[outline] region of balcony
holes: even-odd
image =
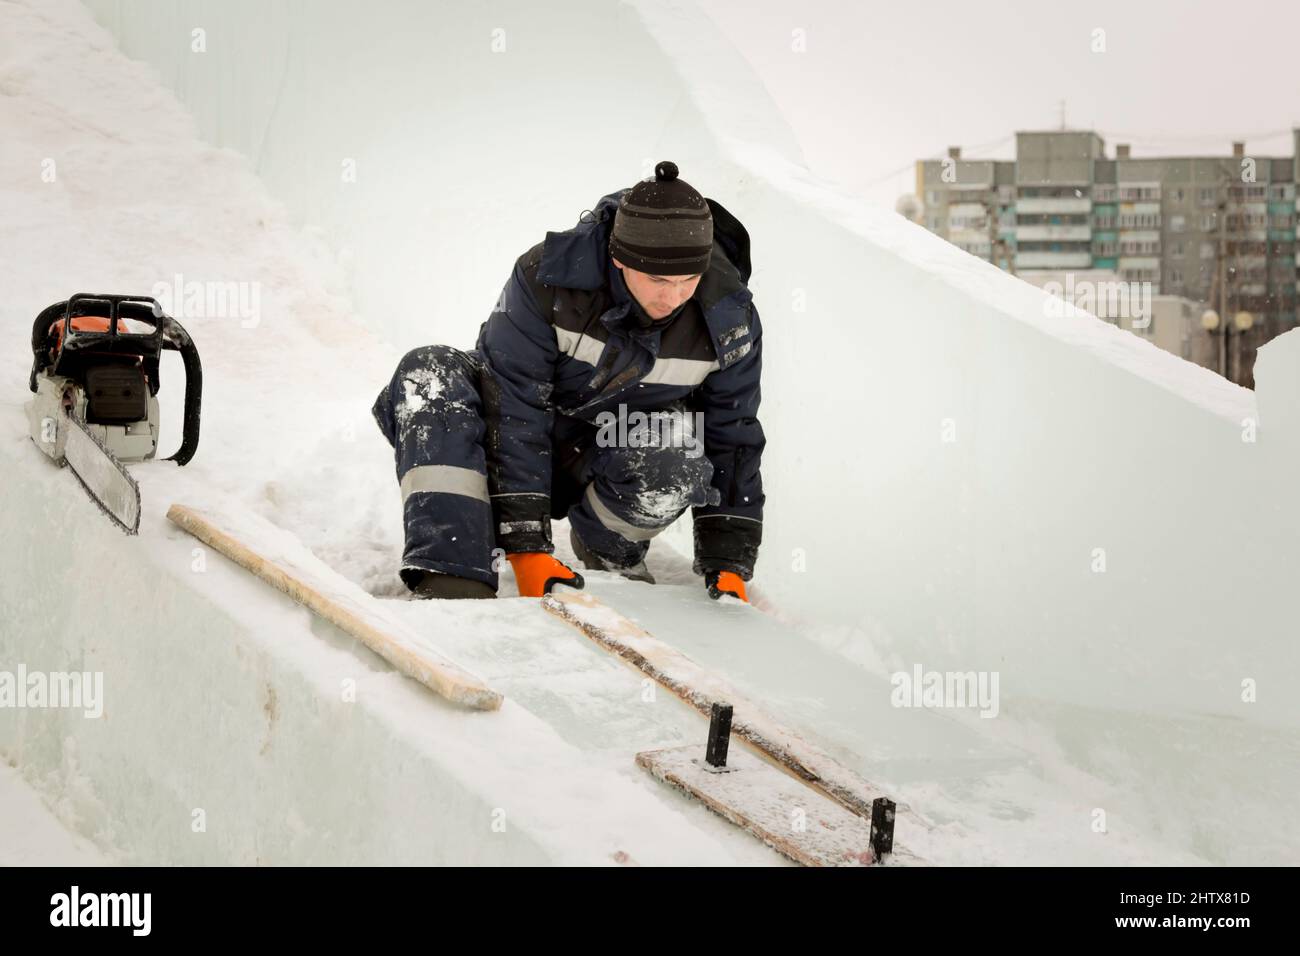
[[[1086,197],[1027,197],[1016,199],[1016,214],[1053,213],[1089,213],[1091,209],[1091,199]]]
[[[1154,201],[1158,203],[1162,195],[1162,185],[1158,180],[1149,182],[1121,182],[1117,184],[1117,193],[1121,201],[1127,202],[1138,201]]]
[[[1087,268],[1091,266],[1091,255],[1090,251],[1076,252],[1053,252],[1040,251],[1036,252],[1017,252],[1015,259],[1016,269],[1054,269]]]
[[[1018,241],[1042,241],[1047,240],[1090,241],[1092,237],[1092,231],[1091,226],[1084,224],[1046,224],[1042,225],[1019,225],[1016,229],[1016,236]]]

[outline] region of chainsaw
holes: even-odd
[[[33,364],[29,384],[35,397],[25,404],[31,437],[39,449],[61,466],[66,463],[95,502],[128,534],[137,533],[140,519],[139,487],[122,463],[155,459],[159,438],[160,357],[164,349],[179,352],[186,377],[182,440],[179,449],[166,459],[185,466],[198,447],[203,372],[195,344],[180,323],[164,313],[158,302],[150,297],[80,293],[44,309],[35,320],[32,335]]]

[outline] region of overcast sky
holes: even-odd
[[[757,71],[801,141],[811,170],[873,201],[891,206],[900,193],[914,189],[913,161],[943,155],[947,145],[962,145],[963,156],[1013,158],[1015,130],[1060,128],[1062,100],[1067,127],[1098,130],[1112,156],[1116,142],[1131,142],[1134,156],[1229,154],[1232,139],[1245,139],[1249,154],[1292,156],[1291,128],[1300,124],[1300,0],[1266,0],[1260,3],[1142,0],[1090,2],[1043,0],[852,2],[840,0],[699,0]],[[807,53],[792,52],[792,30],[805,30]],[[1105,52],[1091,52],[1096,29],[1104,30]]]

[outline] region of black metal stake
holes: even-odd
[[[870,841],[877,863],[886,854],[892,852],[895,819],[896,803],[884,797],[873,799],[872,808]]]
[[[732,704],[713,702],[711,710],[711,718],[706,751],[706,761],[710,766],[723,769],[726,765],[733,710]]]

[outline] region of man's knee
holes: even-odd
[[[640,519],[650,521],[671,520],[693,505],[705,505],[716,495],[711,486],[713,468],[708,458],[701,454],[692,454],[687,448],[674,446],[653,446],[655,447],[619,449],[618,464],[608,476],[620,497]]]
[[[680,491],[684,493],[702,489],[709,486],[714,471],[707,456],[691,454],[689,449],[677,446],[659,446],[639,450],[643,452],[634,470],[644,488],[648,491]]]
[[[435,374],[441,379],[454,382],[471,384],[477,389],[476,367],[472,356],[461,350],[450,346],[435,344],[418,347],[407,352],[399,362],[394,375],[395,382],[414,376],[418,377],[431,373]]]
[[[399,362],[397,369],[398,374],[411,370],[430,367],[449,363],[453,354],[459,351],[453,347],[439,344],[432,344],[417,347],[407,352]]]
[[[479,396],[479,383],[477,369],[472,357],[459,349],[443,345],[428,345],[411,350],[400,361],[390,384],[390,391],[394,406],[405,407],[407,412],[419,411],[437,405],[453,405],[457,407],[471,407],[477,404]]]
[[[411,350],[402,357],[390,381],[380,393],[371,412],[381,430],[392,444],[396,445],[409,428],[418,424],[441,420],[449,427],[454,423],[461,427],[478,421],[479,395],[478,367],[473,355],[446,345],[427,345]]]

